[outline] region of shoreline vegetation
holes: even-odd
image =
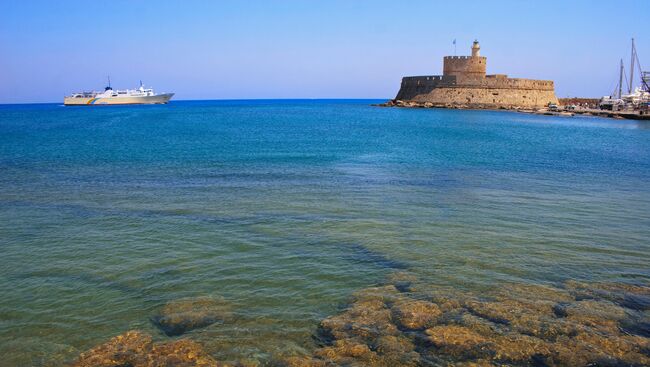
[[[489,110],[512,111],[533,114],[559,116],[571,117],[577,115],[581,115],[621,119],[646,120],[650,120],[650,115],[646,115],[637,111],[613,111],[597,109],[597,100],[582,98],[569,98],[565,99],[560,99],[560,106],[554,109],[548,108],[528,108],[517,106],[494,106],[482,104],[437,104],[430,102],[423,102],[392,99],[384,103],[374,104],[371,106],[382,107],[415,108],[433,108],[452,109],[475,110]],[[573,105],[572,101],[583,101],[578,107],[567,108],[569,105]]]
[[[73,367],[109,367],[120,366],[143,367],[166,366],[274,366],[297,367],[362,366],[419,366],[442,365],[471,366],[588,366],[648,366],[650,360],[650,284],[639,284],[568,281],[558,286],[510,283],[482,292],[473,293],[422,282],[410,272],[398,271],[389,275],[383,283],[355,292],[340,312],[321,321],[312,337],[317,343],[311,354],[284,355],[282,350],[265,360],[216,361],[201,344],[188,337],[170,338],[154,343],[152,335],[136,330],[128,331],[83,353],[69,365]],[[173,301],[161,308],[152,320],[166,335],[181,335],[193,329],[199,329],[214,322],[236,322],[236,310],[220,297],[206,297]]]

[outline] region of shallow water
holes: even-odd
[[[565,118],[508,112],[377,108],[368,105],[374,101],[223,101],[215,102],[175,102],[165,106],[70,108],[54,105],[0,106],[0,333],[0,352],[7,366],[50,365],[73,359],[78,353],[127,330],[143,329],[159,340],[170,340],[150,320],[165,303],[185,297],[216,296],[232,303],[235,319],[188,332],[184,335],[201,342],[218,359],[266,360],[276,353],[310,353],[316,346],[313,336],[320,321],[336,313],[355,291],[377,284],[396,271],[408,271],[426,283],[480,293],[511,282],[559,286],[568,280],[647,284],[650,277],[650,124],[585,117]]]

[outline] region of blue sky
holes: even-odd
[[[393,98],[403,76],[441,74],[443,55],[453,54],[452,40],[457,39],[458,54],[468,54],[471,43],[476,37],[481,42],[482,54],[488,57],[488,73],[505,73],[511,76],[555,80],[557,96],[599,96],[610,93],[616,84],[619,58],[623,57],[628,68],[630,39],[635,36],[640,60],[650,70],[650,34],[645,23],[650,11],[650,1],[471,1],[396,1],[334,0],[192,1],[56,1],[0,0],[0,103],[57,102],[72,91],[103,88],[108,74],[117,88],[135,87],[140,80],[160,91],[175,91],[178,99],[319,98]]]

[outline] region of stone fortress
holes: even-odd
[[[503,74],[486,75],[487,58],[480,55],[480,47],[478,41],[474,41],[471,56],[448,56],[444,57],[443,75],[406,77],[402,79],[401,87],[394,101],[386,105],[408,106],[478,108],[539,108],[548,106],[550,103],[557,104],[558,100],[555,94],[553,81],[513,78],[509,78]]]

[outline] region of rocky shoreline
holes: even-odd
[[[620,119],[646,120],[650,119],[650,115],[644,114],[637,111],[610,111],[591,108],[580,108],[568,110],[564,107],[560,107],[556,109],[542,108],[529,109],[518,106],[503,106],[480,104],[454,104],[450,103],[442,104],[436,104],[429,102],[407,101],[394,99],[380,104],[374,104],[371,106],[382,107],[415,108],[436,108],[451,109],[474,110],[501,110],[542,115],[560,116],[569,117],[577,115],[581,115]]]
[[[435,108],[450,109],[473,110],[500,110],[513,111],[525,113],[562,116],[574,116],[575,112],[569,112],[561,110],[555,111],[550,110],[547,108],[534,108],[536,109],[525,108],[518,106],[503,106],[480,104],[453,104],[449,103],[445,104],[436,104],[429,102],[406,101],[398,100],[390,100],[381,104],[375,104],[372,106],[381,107],[417,108]]]
[[[504,284],[498,288],[477,293],[442,287],[424,282],[406,271],[390,274],[385,283],[356,292],[340,313],[323,319],[313,336],[319,345],[308,355],[286,355],[280,350],[269,360],[216,361],[199,343],[186,338],[154,343],[151,335],[138,331],[129,331],[81,354],[70,366],[75,367],[113,367],[122,366],[141,367],[174,366],[283,366],[287,367],[372,366],[588,366],[650,366],[650,285],[635,285],[620,283],[588,283],[569,281],[558,287],[529,284]],[[221,299],[200,297],[167,303],[152,320],[167,320],[165,324],[156,323],[165,334],[171,327],[175,335],[216,322],[237,322],[233,317],[233,310]]]
[[[375,104],[372,106],[383,107],[391,107],[414,108],[434,108],[457,109],[475,109],[498,110],[523,110],[519,107],[513,106],[494,106],[482,104],[455,104],[451,103],[441,104],[437,104],[430,102],[407,101],[401,100],[393,99],[380,104]]]

